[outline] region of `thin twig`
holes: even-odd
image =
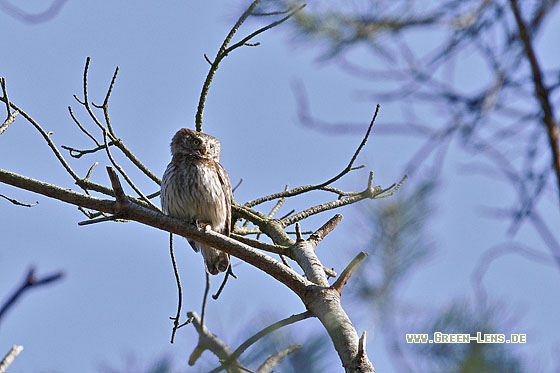
[[[238,234],[231,234],[230,236],[235,239],[248,245],[259,249],[268,252],[282,255],[287,254],[289,246],[274,245],[270,244],[257,240],[252,239]]]
[[[261,330],[252,336],[244,342],[231,354],[229,359],[225,361],[218,367],[211,371],[210,373],[216,373],[228,367],[231,362],[237,360],[241,355],[244,352],[252,345],[267,335],[283,327],[303,320],[313,316],[309,311],[305,311],[305,312],[290,316],[286,318],[276,322]]]
[[[2,194],[0,194],[0,197],[5,199],[15,205],[25,207],[33,207],[39,204],[38,200],[34,203],[30,204],[21,202],[17,200],[6,196]]]
[[[114,145],[141,171],[149,178],[157,184],[161,183],[160,179],[144,165],[116,135],[112,126],[109,113],[109,100],[115,84],[119,69],[120,68],[116,67],[104,100],[103,105],[100,106],[89,102],[88,82],[89,68],[91,58],[87,57],[83,75],[83,89],[84,99],[82,102],[75,94],[74,97],[78,103],[84,106],[89,116],[101,131],[104,137],[104,144]],[[83,132],[95,142],[98,147],[102,145],[79,123],[70,108],[70,113],[74,121]],[[105,125],[99,120],[92,109],[92,106],[103,110]],[[131,186],[138,194],[138,188],[132,185]]]
[[[50,133],[44,130],[41,125],[37,122],[29,115],[24,111],[17,106],[12,102],[10,102],[10,106],[14,109],[18,111],[42,136],[53,153],[54,153],[58,160],[65,169],[72,177],[75,181],[79,181],[80,177],[74,171],[70,166],[56,145],[50,137]]]
[[[290,197],[311,191],[321,189],[335,182],[354,169],[353,165],[359,154],[365,145],[368,139],[380,109],[380,105],[378,104],[372,119],[362,140],[350,160],[347,166],[339,173],[330,179],[320,184],[303,186],[282,192],[259,198],[255,200],[245,203],[244,206],[249,207],[253,207],[264,202],[285,197]]]
[[[4,100],[6,108],[7,113],[6,114],[6,118],[9,119],[11,115],[10,102],[6,86],[6,81],[4,77],[0,77],[0,86],[2,90]]]
[[[406,179],[406,176],[398,183],[392,185],[384,189],[379,186],[372,186],[373,174],[374,173],[370,172],[367,189],[357,194],[347,197],[324,203],[323,204],[311,207],[280,221],[284,227],[289,226],[310,216],[318,214],[325,211],[331,210],[355,203],[364,199],[376,199],[388,197],[394,193],[403,184]]]
[[[555,172],[557,183],[557,191],[560,204],[560,160],[559,137],[559,130],[554,117],[554,113],[550,99],[550,92],[543,80],[542,71],[533,48],[529,31],[523,20],[516,0],[510,0],[510,5],[514,14],[519,32],[519,36],[523,44],[525,53],[530,65],[532,73],[535,92],[535,95],[541,106],[542,114],[542,122],[546,129],[552,160],[552,166]]]
[[[207,300],[210,288],[210,278],[209,274],[206,270],[205,273],[205,289],[204,291],[202,304],[201,311],[201,317],[200,322],[202,326],[204,326],[204,322],[206,310]]]
[[[106,154],[113,165],[125,179],[129,186],[133,188],[133,189],[143,201],[156,210],[159,210],[159,207],[152,202],[144,194],[135,184],[125,171],[123,167],[118,164],[112,155],[109,144],[107,140],[108,136],[107,137],[107,132],[104,132],[104,146],[106,150]]]
[[[195,118],[195,129],[200,132],[202,131],[203,113],[208,92],[214,76],[217,71],[220,62],[225,57],[224,53],[229,43],[241,25],[249,16],[261,0],[254,0],[251,4],[239,18],[226,37],[218,51],[216,56],[213,61],[210,61],[208,57],[205,55],[206,60],[211,63],[211,67],[207,75],[203,85]]]
[[[296,344],[288,347],[268,357],[263,363],[254,373],[264,373],[273,372],[274,370],[273,368],[276,366],[285,358],[290,354],[299,350],[302,348],[302,344]]]
[[[103,103],[101,106],[93,105],[99,108],[102,108],[104,113],[105,121],[108,130],[112,137],[116,139],[117,137],[113,129],[110,118],[109,113],[109,103],[110,97],[114,87],[119,70],[118,65],[115,70],[108,89]]]
[[[176,260],[174,251],[173,238],[173,234],[169,232],[169,243],[170,255],[172,263],[173,270],[176,282],[178,294],[178,300],[176,316],[174,317],[170,317],[171,320],[173,320],[173,326],[171,338],[170,343],[174,343],[175,334],[179,327],[179,323],[182,306],[182,298],[183,300],[182,287],[180,277]]]
[[[268,218],[272,218],[281,207],[284,203],[286,201],[286,197],[279,199],[271,210],[268,215]],[[288,191],[289,190],[289,186],[288,183],[285,187],[284,191]],[[291,211],[290,215],[292,213]]]
[[[195,118],[195,127],[197,131],[202,131],[203,117],[203,113],[208,92],[214,76],[218,68],[220,63],[229,53],[238,48],[244,46],[253,46],[259,44],[248,44],[249,40],[262,33],[284,22],[302,9],[306,5],[302,5],[289,11],[287,15],[281,19],[261,28],[245,37],[240,41],[229,47],[228,46],[234,36],[239,28],[252,13],[261,0],[254,0],[251,4],[239,18],[224,40],[213,61],[212,61],[205,55],[206,61],[212,65],[208,73],[202,88]]]
[[[249,40],[262,33],[284,22],[300,11],[307,5],[302,4],[296,7],[295,7],[288,11],[286,16],[259,29],[250,34],[235,44],[225,50],[225,55],[229,54],[233,50],[242,46],[257,46],[261,43],[256,43],[254,44],[248,43]]]
[[[75,115],[71,106],[68,106],[68,110],[71,117],[74,122],[82,132],[92,140],[96,145],[99,149],[102,146],[97,140],[80,122]],[[81,101],[77,101],[81,104],[82,104]]]
[[[105,145],[101,145],[94,147],[96,148],[88,149],[77,149],[69,146],[63,145],[60,147],[68,151],[71,157],[76,158],[80,158],[85,155],[95,153],[101,150],[105,149]],[[116,143],[112,141],[107,144],[110,146],[117,144]]]
[[[214,300],[217,300],[225,287],[226,283],[230,276],[236,279],[237,279],[237,276],[233,273],[231,264],[230,264],[224,276],[224,278],[218,290],[215,294],[211,295]]]

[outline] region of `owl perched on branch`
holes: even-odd
[[[199,228],[210,226],[213,231],[229,236],[231,228],[231,211],[232,189],[228,174],[219,162],[220,154],[220,141],[214,137],[182,127],[174,136],[171,143],[172,160],[167,167],[162,179],[160,196],[163,212],[168,215],[185,220],[194,224]],[[207,272],[214,275],[227,270],[230,264],[229,254],[210,246],[199,243],[193,240],[188,241],[196,252],[201,251],[204,258]]]

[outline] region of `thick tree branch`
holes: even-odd
[[[189,238],[221,249],[247,262],[264,271],[287,286],[299,296],[303,293],[308,282],[294,271],[281,263],[249,246],[235,240],[212,231],[202,231],[182,220],[167,216],[158,211],[152,210],[136,203],[119,193],[119,198],[117,202],[103,199],[80,193],[43,182],[0,169],[0,182],[50,197],[70,204],[111,214],[116,218],[132,220],[163,230]]]
[[[9,172],[0,169],[0,182],[11,185],[79,206],[112,214],[116,217],[135,221],[217,247],[264,271],[285,285],[297,294],[312,313],[319,318],[327,330],[345,367],[354,367],[358,352],[358,336],[340,303],[340,296],[336,289],[329,288],[323,268],[314,252],[316,244],[339,218],[337,217],[313,235],[311,240],[299,241],[293,250],[295,258],[306,273],[307,277],[320,285],[313,285],[290,268],[249,246],[215,232],[198,230],[195,226],[134,203],[124,195],[114,171],[109,171],[118,201],[109,201],[72,191]],[[370,364],[366,364],[361,371],[373,371]]]
[[[308,309],[319,319],[327,331],[341,360],[346,372],[375,372],[375,369],[363,351],[359,350],[359,341],[357,332],[349,318],[342,308],[340,301],[340,294],[334,288],[327,288],[320,286],[309,286],[307,295],[304,300]]]

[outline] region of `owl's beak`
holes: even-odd
[[[202,154],[205,155],[207,154],[207,150],[206,146],[203,146],[201,149]]]

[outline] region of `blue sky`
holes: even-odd
[[[176,291],[167,248],[167,234],[133,223],[103,223],[80,228],[76,223],[86,219],[75,207],[0,185],[0,193],[25,202],[41,202],[31,210],[0,201],[0,300],[16,286],[30,266],[36,266],[40,275],[62,269],[66,277],[57,285],[27,294],[0,325],[0,354],[19,343],[26,348],[13,365],[13,372],[94,372],[103,363],[119,368],[131,354],[145,364],[164,354],[181,366],[196,344],[196,333],[188,327],[179,331],[175,344],[169,344],[171,321],[176,305]],[[41,123],[57,144],[86,148],[90,145],[70,119],[66,106],[71,105],[82,120],[88,119],[71,95],[81,96],[83,67],[87,56],[91,56],[89,83],[91,100],[101,103],[115,67],[121,68],[111,100],[112,121],[118,135],[152,171],[161,176],[169,160],[169,140],[179,127],[192,127],[199,94],[208,69],[203,53],[213,56],[243,7],[238,3],[168,1],[163,3],[137,2],[133,6],[120,2],[99,1],[95,2],[67,2],[57,17],[45,24],[27,25],[0,12],[0,27],[4,47],[0,61],[0,76],[6,77],[10,99]],[[319,117],[368,124],[376,104],[353,99],[352,92],[368,85],[340,72],[335,66],[317,63],[317,51],[294,42],[283,25],[256,38],[262,45],[238,49],[223,61],[211,88],[204,117],[204,130],[222,141],[222,162],[234,184],[244,179],[234,198],[241,203],[283,189],[285,184],[293,186],[322,182],[345,167],[361,136],[334,136],[314,132],[298,124],[293,86],[297,80],[306,86],[313,112]],[[399,290],[402,299],[438,309],[459,296],[473,297],[469,276],[485,249],[504,241],[507,224],[480,216],[478,207],[511,200],[500,182],[457,172],[463,163],[459,151],[451,151],[443,172],[452,176],[445,179],[436,198],[437,214],[430,229],[439,246],[434,257]],[[507,256],[494,262],[483,281],[490,295],[522,315],[513,332],[527,333],[529,342],[517,351],[545,362],[557,345],[560,326],[557,322],[559,273],[556,267],[532,263],[518,256]],[[239,280],[231,281],[219,302],[210,302],[207,319],[209,328],[233,346],[241,341],[239,336],[305,309],[292,293],[244,263],[235,267]],[[72,182],[35,130],[20,118],[0,138],[0,167],[71,188]],[[366,186],[368,170],[375,170],[375,183],[388,186],[402,177],[402,165],[414,152],[414,141],[393,136],[378,136],[374,133],[357,162],[367,165],[338,184],[343,189],[358,190]],[[345,207],[343,223],[321,244],[319,253],[325,264],[341,271],[364,242],[349,243],[348,236],[360,215],[358,209]],[[183,240],[177,240],[178,259],[186,295],[184,309],[199,312],[204,282],[202,257],[195,255]],[[356,320],[357,330],[368,329],[368,353],[379,371],[391,370],[374,323]],[[516,237],[547,253],[529,226],[522,228]],[[383,105],[375,128],[394,121],[401,114]],[[70,162],[83,176],[98,156]],[[327,214],[306,221],[303,230],[314,230],[332,216]],[[104,167],[108,161],[103,158],[92,179],[108,185]],[[550,210],[544,210],[551,220],[559,222],[558,205],[552,193]],[[145,193],[156,191],[156,185],[132,172]],[[286,212],[310,202],[300,200],[287,203]],[[251,21],[239,31],[242,36],[257,27]],[[315,320],[306,320],[301,329],[320,327]],[[558,50],[546,49],[557,58]],[[201,369],[215,366],[207,362]]]

